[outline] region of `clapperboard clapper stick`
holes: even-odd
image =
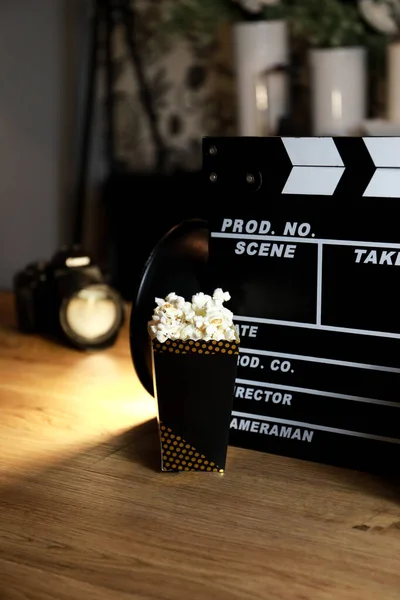
[[[203,139],[203,172],[205,189],[213,208],[210,212],[209,266],[211,278],[232,293],[232,306],[242,342],[240,350],[230,431],[230,444],[294,457],[377,472],[393,469],[400,456],[400,138],[278,138],[226,138]]]

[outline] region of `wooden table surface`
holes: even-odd
[[[160,473],[154,399],[140,386],[130,359],[127,327],[113,349],[93,354],[78,353],[37,337],[25,337],[16,332],[11,295],[0,294],[0,600],[242,600],[333,599],[381,600],[400,599],[400,489],[395,482],[366,474],[230,447],[226,473]]]

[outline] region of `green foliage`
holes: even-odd
[[[281,0],[278,4],[264,7],[260,13],[252,14],[241,7],[240,3],[233,0],[173,0],[164,25],[164,32],[168,35],[182,35],[198,47],[213,41],[222,24],[247,20],[252,21],[280,19],[287,19],[290,26],[294,46],[298,43],[302,46],[321,48],[329,48],[364,45],[371,48],[374,53],[380,52],[383,36],[374,34],[359,12],[357,0]]]
[[[294,36],[306,42],[309,47],[332,48],[346,46],[364,45],[367,40],[367,31],[356,4],[349,4],[339,0],[299,0],[291,6],[289,18],[292,32]]]
[[[165,25],[166,31],[172,34],[180,34],[194,41],[210,41],[223,23],[233,21],[237,16],[237,10],[232,0],[176,0],[167,18]]]
[[[286,16],[285,0],[276,5],[266,6],[260,13],[252,13],[244,9],[239,3],[232,0],[175,0],[167,18],[165,25],[166,31],[172,34],[179,34],[196,43],[210,42],[214,39],[221,26],[226,23],[280,19]]]
[[[265,7],[259,15],[258,20],[261,18],[265,20],[273,20],[282,19],[286,18],[287,14],[287,3],[283,0],[278,4],[274,5]]]

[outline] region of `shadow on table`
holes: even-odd
[[[160,470],[160,445],[158,431],[157,419],[155,418],[140,425],[128,430],[113,440],[112,445],[117,444],[118,448],[115,451],[128,461],[139,464],[148,469],[159,472]]]
[[[373,473],[321,463],[316,463],[305,461],[299,461],[311,466],[309,468],[313,470],[313,477],[319,482],[324,481],[328,488],[330,484],[342,487],[353,488],[354,492],[360,492],[368,496],[388,500],[396,500],[400,502],[400,474],[394,466],[392,472],[388,469],[379,473]]]
[[[69,453],[59,460],[53,456],[47,465],[44,461],[25,465],[24,469],[4,477],[0,470],[0,507],[3,499],[7,504],[7,497],[12,498],[16,490],[19,494],[32,483],[51,487],[62,481],[59,491],[69,484],[74,487],[82,485],[83,489],[94,484],[101,476],[119,478],[124,481],[135,483],[139,480],[149,485],[159,475],[169,481],[181,474],[166,474],[161,472],[160,449],[157,420],[153,418],[145,422],[96,445],[85,447],[75,453]],[[307,490],[315,482],[319,489],[326,490],[328,500],[335,490],[343,489],[357,497],[360,493],[370,498],[384,500],[398,505],[400,501],[400,476],[393,465],[393,472],[378,475],[324,464],[248,450],[230,446],[228,452],[229,470],[235,478],[241,473],[249,485],[249,476],[254,487],[265,484],[265,479],[284,479],[287,470],[287,486],[293,483],[296,488]],[[257,466],[251,469],[252,455]],[[264,462],[265,468],[259,469]],[[101,493],[100,487],[96,492]]]
[[[136,463],[147,469],[154,471],[160,471],[160,447],[157,422],[156,417],[139,425],[125,431],[121,434],[112,438],[104,443],[89,449],[84,453],[84,461],[90,468],[94,468],[100,463],[113,455],[118,454],[122,460],[132,463]],[[81,462],[79,456],[75,457],[77,467],[79,468]],[[74,456],[69,463],[70,467],[74,464]]]
[[[18,467],[13,471],[0,472],[0,504],[5,495],[5,490],[15,487],[20,488],[24,483],[35,482],[54,484],[54,480],[62,476],[64,481],[78,479],[85,473],[90,477],[90,473],[100,473],[113,476],[113,465],[108,465],[108,458],[115,465],[115,460],[129,474],[137,471],[159,473],[160,469],[160,448],[157,419],[154,418],[95,445],[83,447],[75,452],[66,450],[61,459],[54,455],[49,455],[48,463],[43,455],[40,460],[33,460]],[[131,469],[136,464],[139,468]]]

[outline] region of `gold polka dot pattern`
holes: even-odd
[[[201,355],[219,354],[238,355],[239,353],[239,345],[237,341],[221,341],[211,340],[207,341],[201,340],[172,340],[168,339],[163,343],[158,342],[157,340],[153,341],[153,348],[154,352],[159,354],[164,353],[183,354],[187,354],[191,353]]]
[[[162,453],[162,463],[164,471],[172,471],[176,472],[183,471],[192,471],[215,472],[223,473],[225,470],[219,468],[213,461],[209,461],[204,454],[202,454],[195,448],[186,442],[181,436],[174,434],[171,428],[166,427],[164,424],[160,423],[160,433]]]

